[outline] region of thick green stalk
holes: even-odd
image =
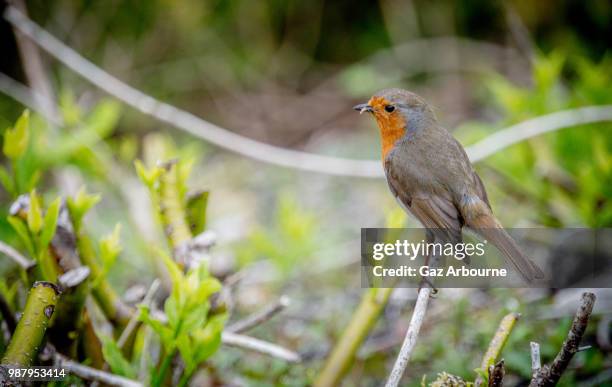
[[[366,291],[348,326],[328,358],[321,372],[315,381],[314,386],[319,387],[335,386],[339,385],[342,378],[349,368],[352,363],[357,351],[374,325],[382,311],[387,303],[394,288],[373,288]]]
[[[172,362],[175,352],[174,350],[167,354],[166,354],[162,362],[159,367],[159,370],[152,382],[152,386],[158,387],[162,385],[167,378],[166,374]]]
[[[191,230],[187,222],[187,217],[184,198],[181,189],[179,165],[176,161],[171,161],[163,164],[163,172],[159,178],[159,207],[162,225],[169,243],[174,252],[175,258],[179,264],[184,265],[187,258],[184,250],[185,246],[192,238]]]
[[[72,358],[76,358],[78,340],[82,330],[83,324],[83,311],[86,297],[88,293],[88,278],[90,274],[90,270],[85,265],[76,269],[71,270],[59,277],[59,282],[62,287],[62,297],[57,306],[57,312],[52,322],[49,331],[49,336],[55,347],[58,352]]]
[[[60,293],[58,288],[51,282],[35,282],[30,292],[22,316],[16,328],[9,345],[2,359],[2,365],[7,365],[25,367],[31,365],[35,356],[36,356],[50,320],[52,316]]]
[[[86,309],[82,317],[83,321],[83,328],[79,342],[79,348],[78,352],[89,361],[89,365],[98,369],[103,369],[105,363],[102,351],[102,345],[96,333],[91,320]]]
[[[516,323],[520,317],[520,313],[513,312],[508,314],[502,319],[494,336],[491,341],[487,350],[481,362],[480,370],[484,373],[488,372],[490,366],[494,365],[510,335]],[[484,378],[479,374],[474,384],[476,386],[481,386],[484,382]]]

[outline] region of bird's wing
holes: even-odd
[[[461,166],[460,170],[462,170],[464,175],[460,177],[460,180],[468,183],[471,179],[471,184],[468,185],[474,193],[490,208],[491,208],[485,187],[480,177],[476,172],[465,150],[458,140],[451,135],[449,138],[450,143],[448,148],[449,152],[453,154],[453,159],[455,163]]]
[[[473,173],[476,189],[476,191],[481,200],[491,209],[491,207],[486,190],[482,181],[479,175],[474,171]]]
[[[459,211],[454,204],[450,196],[445,198],[444,193],[422,192],[411,193],[407,189],[403,188],[399,176],[394,171],[390,164],[386,162],[385,167],[388,185],[391,191],[401,205],[406,210],[413,214],[426,228],[438,228],[460,230],[463,224],[463,220]]]
[[[411,209],[414,214],[423,224],[426,228],[438,228],[460,230],[462,226],[462,221],[458,211],[452,202],[447,199],[440,196],[430,194],[428,195],[417,195],[413,197],[412,202]]]

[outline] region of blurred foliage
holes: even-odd
[[[0,95],[0,125],[3,130],[0,217],[0,238],[44,265],[37,279],[54,276],[47,246],[55,230],[60,196],[64,197],[76,230],[87,230],[93,257],[100,267],[90,283],[93,292],[104,282],[121,294],[130,286],[149,284],[160,260],[165,263],[158,273],[172,273],[170,296],[163,304],[168,321],[158,320],[153,310],[142,307],[132,355],[122,351],[113,335],[100,334],[103,356],[112,371],[131,378],[151,374],[153,384],[164,384],[164,365],[179,353],[186,366],[183,382],[202,367],[216,384],[237,380],[249,385],[310,385],[334,339],[339,336],[361,289],[354,261],[340,261],[337,267],[319,269],[320,262],[335,263],[340,255],[354,255],[337,247],[325,256],[320,249],[338,235],[354,240],[359,226],[375,227],[388,222],[400,227],[407,218],[382,183],[304,175],[243,161],[170,130],[99,94],[64,68],[48,60],[51,83],[57,90],[60,122],[50,123],[8,98]],[[287,146],[364,158],[377,156],[376,134],[365,120],[351,119],[349,106],[379,88],[395,85],[415,90],[439,106],[442,119],[454,115],[452,122],[467,122],[455,132],[467,145],[500,128],[548,113],[582,106],[612,104],[610,40],[612,33],[612,6],[609,1],[411,1],[217,1],[149,1],[27,1],[31,16],[83,55],[143,91],[254,138]],[[505,224],[563,227],[610,227],[612,223],[612,123],[600,123],[570,128],[534,138],[493,155],[478,166],[492,198],[492,205]],[[534,301],[522,291],[500,289],[489,292],[442,292],[435,321],[428,321],[414,353],[408,385],[430,383],[443,372],[471,380],[500,318],[510,310],[523,313],[503,352],[511,384],[523,385],[529,374],[528,342],[535,339],[541,342],[543,361],[551,361],[567,333],[569,319],[536,319],[540,310],[550,306],[551,296]],[[282,323],[275,321],[257,329],[257,335],[311,352],[303,364],[294,365],[218,346],[226,314],[212,314],[210,295],[221,286],[205,266],[183,274],[170,259],[163,243],[164,221],[158,210],[159,160],[180,159],[176,192],[190,233],[196,235],[211,227],[234,238],[219,244],[238,264],[230,270],[249,270],[257,260],[268,260],[276,270],[272,286],[249,285],[238,300],[232,318],[281,289],[296,301]],[[440,70],[438,57],[416,69],[395,49],[407,43],[442,37],[460,38],[515,51],[502,57],[503,64],[474,74],[470,69]],[[395,346],[359,356],[345,381],[345,385],[380,385],[397,350]],[[577,354],[560,385],[576,385],[609,368],[610,353],[597,347]],[[21,310],[30,277],[0,256],[0,293],[14,311]],[[385,336],[400,337],[410,309],[397,300],[388,307],[365,346]],[[8,24],[0,24],[1,72],[27,84]],[[8,217],[10,204],[22,194],[31,204],[25,216]],[[519,56],[528,57],[528,67],[518,67],[519,75],[511,73]],[[191,196],[188,183],[204,184],[208,190]],[[139,175],[149,190],[149,198],[135,177]],[[592,326],[585,341],[595,342]],[[83,185],[100,194],[86,194]],[[427,57],[423,51],[411,56]]]
[[[317,237],[317,219],[310,213],[301,208],[294,198],[286,193],[280,195],[271,224],[265,227],[256,227],[237,248],[237,257],[240,263],[244,265],[263,258],[268,259],[284,274],[299,269],[301,264],[309,261],[318,248]]]
[[[174,355],[178,350],[186,366],[179,385],[186,385],[198,366],[217,350],[221,342],[221,335],[226,318],[226,314],[209,315],[210,304],[207,300],[215,293],[222,289],[220,283],[209,275],[205,264],[190,270],[185,274],[171,258],[164,255],[163,260],[172,279],[172,290],[164,305],[167,322],[163,323],[151,316],[147,306],[142,306],[140,310],[140,319],[151,328],[160,338],[163,348],[163,356],[160,368],[151,370],[154,376],[151,381],[152,386],[164,385]]]
[[[612,125],[608,121],[565,129],[533,138],[497,153],[487,160],[487,165],[505,179],[501,181],[507,191],[519,197],[526,205],[534,207],[532,222],[553,227],[609,227],[612,222]],[[485,85],[489,94],[502,113],[501,125],[510,125],[534,117],[562,110],[588,105],[612,104],[612,96],[607,85],[612,81],[611,59],[608,55],[599,63],[592,63],[583,58],[567,57],[557,51],[548,55],[538,54],[533,63],[533,85],[528,87],[518,86],[498,75],[493,76]],[[483,126],[466,124],[461,129],[463,136],[473,138],[484,133]],[[564,70],[570,73],[567,77],[563,75]]]
[[[100,140],[99,134],[107,133],[116,120],[115,105],[102,105],[91,113],[96,117],[87,128],[76,132],[74,142],[61,144],[64,148],[51,157],[56,160],[49,166],[49,152],[30,145],[32,137],[29,112],[25,111],[12,128],[5,131],[2,151],[9,163],[3,172],[2,184],[15,200],[7,219],[29,256],[35,258],[38,272],[31,277],[23,270],[22,280],[26,285],[37,279],[57,283],[59,276],[67,270],[61,263],[64,257],[51,242],[55,235],[62,202],[57,198],[46,206],[34,187],[42,171],[50,172],[57,162],[67,165],[71,163],[70,156],[84,149],[88,151]],[[148,328],[135,327],[138,329],[150,329],[157,334],[163,350],[159,360],[160,366],[149,365],[151,386],[166,385],[176,353],[180,353],[184,363],[179,385],[186,385],[199,366],[218,349],[227,315],[221,311],[211,312],[210,297],[221,289],[221,283],[209,274],[206,262],[195,266],[185,273],[163,250],[159,251],[171,280],[172,290],[164,304],[165,322],[151,316],[149,305],[141,305],[139,318]],[[73,249],[91,269],[94,278],[86,288],[92,290],[104,313],[115,313],[116,294],[107,302],[111,290],[107,282],[111,269],[118,260],[123,248],[120,242],[121,224],[117,224],[110,234],[99,239],[98,245],[93,245],[84,231],[84,217],[101,199],[100,195],[88,194],[83,187],[75,195],[65,200],[71,224],[68,229],[64,220],[64,232],[70,232],[75,241],[67,247]],[[142,362],[136,358],[130,359],[114,339],[101,332],[95,332],[101,343],[102,356],[112,371],[121,376],[136,378]],[[189,207],[189,218],[186,211],[174,215],[184,217],[186,223],[191,216],[195,230],[204,231],[207,195],[200,195]],[[162,176],[167,172],[157,166],[148,171],[138,162],[137,169],[142,181],[155,193],[155,188],[164,183]],[[193,163],[181,161],[175,188],[179,194],[174,198],[187,207],[186,182]],[[0,282],[0,293],[9,308],[21,309],[16,294],[20,282],[12,282],[10,286],[3,278]],[[85,118],[79,116],[79,111],[68,104],[62,108],[68,120],[79,127]],[[25,165],[31,168],[28,173],[35,175],[36,179],[19,180]],[[164,143],[162,147],[170,152],[174,151],[171,143]],[[162,194],[157,200],[166,205],[168,198]],[[78,163],[80,170],[91,172],[86,165]],[[71,339],[77,340],[82,332],[75,332]],[[25,187],[30,190],[29,194],[19,195]],[[107,315],[108,319],[114,321],[115,315]],[[70,316],[77,321],[82,316]],[[162,216],[160,222],[169,221]],[[45,132],[44,126],[38,130]],[[91,342],[85,345],[96,345]]]

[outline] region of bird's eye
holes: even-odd
[[[395,110],[395,106],[391,105],[386,105],[384,108],[386,112],[390,113],[394,111]]]

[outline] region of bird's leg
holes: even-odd
[[[429,286],[432,290],[430,297],[434,298],[438,292],[438,289],[434,286],[433,282],[430,278],[426,276],[421,279],[417,292],[417,295],[424,286]],[[438,266],[438,262],[439,260],[437,256],[432,259],[432,255],[429,250],[425,260],[425,266],[430,266],[430,261],[433,261],[434,268]],[[431,230],[427,230],[426,235],[427,243],[432,243],[435,239]]]
[[[425,277],[421,279],[421,280],[417,293],[418,294],[424,286],[429,286],[432,290],[430,297],[433,298],[436,296],[439,290],[435,287],[433,283],[428,277]]]

